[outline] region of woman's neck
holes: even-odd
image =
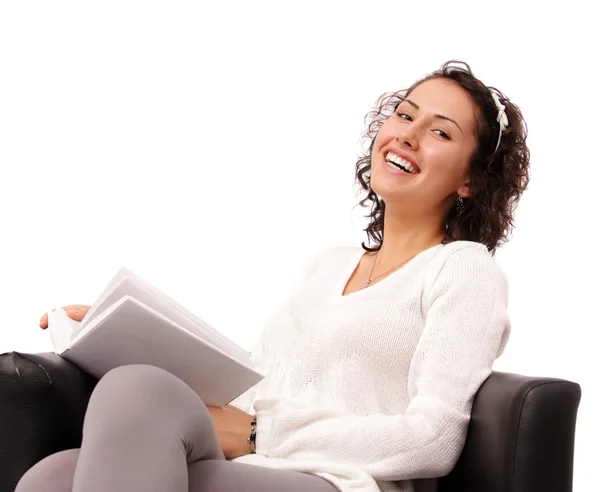
[[[383,241],[378,255],[377,264],[383,267],[387,265],[391,265],[396,264],[422,251],[441,243],[445,236],[441,229],[438,217],[417,217],[413,218],[409,217],[395,217],[389,218],[386,213],[384,220],[384,232]]]

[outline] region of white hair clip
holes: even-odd
[[[494,91],[490,91],[493,98],[496,106],[498,110],[497,121],[499,123],[500,127],[498,141],[494,153],[498,149],[503,131],[507,129],[509,124],[507,116],[505,112],[505,105],[501,104],[500,100],[498,96]]]

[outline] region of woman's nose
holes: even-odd
[[[399,132],[396,139],[401,147],[405,145],[414,150],[418,149],[418,136],[414,125],[405,125]]]

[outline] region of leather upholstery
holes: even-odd
[[[580,385],[559,379],[527,377],[515,374],[494,372],[479,389],[474,402],[468,436],[462,455],[452,473],[440,480],[439,492],[572,492],[573,452],[576,415],[581,394]],[[0,355],[0,492],[13,492],[17,482],[26,470],[45,456],[60,450],[80,447],[83,419],[89,398],[97,381],[69,362],[51,353],[27,354],[13,352]]]
[[[0,492],[14,492],[17,482],[27,469],[44,457],[57,451],[80,446],[83,420],[88,401],[96,381],[69,362],[53,354],[22,354],[14,352],[0,355]]]
[[[470,491],[501,492],[570,492],[572,488],[574,443],[576,416],[582,390],[578,384],[560,379],[528,377],[515,374],[493,372],[480,388],[475,397],[467,439],[459,461],[449,476],[441,480],[439,492]]]

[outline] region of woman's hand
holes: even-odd
[[[251,433],[251,423],[255,417],[246,413],[231,404],[223,408],[207,406],[213,420],[221,447],[227,459],[232,459],[250,453],[248,439]]]
[[[84,305],[71,305],[62,307],[66,312],[69,317],[77,321],[81,321],[90,308],[90,306]],[[48,315],[49,314],[45,313],[40,320],[39,324],[42,329],[46,329],[48,326]]]

